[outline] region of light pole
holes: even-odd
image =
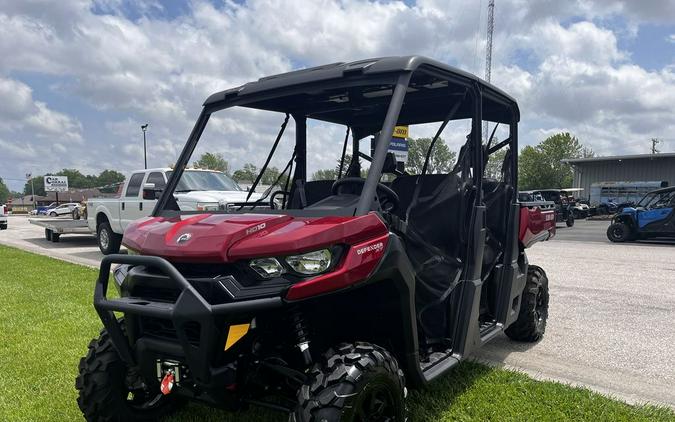
[[[147,122],[146,124],[142,125],[141,124],[141,128],[143,133],[144,155],[144,163],[145,167],[143,168],[147,169],[147,156],[146,137],[146,131],[149,125]]]
[[[26,178],[30,180],[31,184],[31,192],[33,208],[35,209],[34,184],[34,182],[32,178],[32,174],[31,173],[27,173],[26,176]]]

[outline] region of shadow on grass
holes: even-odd
[[[419,390],[410,390],[407,402],[409,410],[410,422],[423,421],[439,421],[452,405],[456,398],[472,387],[478,380],[491,374],[495,369],[474,362],[463,362],[451,371],[426,387]],[[177,414],[165,420],[173,422],[192,422],[215,421],[223,422],[238,421],[256,422],[261,421],[287,421],[288,417],[283,413],[252,407],[248,410],[236,412],[230,412],[212,408],[199,404],[190,404]]]

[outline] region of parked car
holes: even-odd
[[[44,214],[52,217],[56,217],[62,215],[71,214],[72,212],[78,205],[77,203],[66,203],[62,204],[49,208],[43,212]]]
[[[0,230],[4,230],[8,228],[8,222],[7,209],[6,205],[0,205]]]
[[[536,342],[544,336],[547,321],[549,293],[545,270],[529,262],[525,249],[537,240],[548,239],[555,231],[554,212],[528,209],[517,202],[518,105],[511,96],[473,75],[425,57],[380,58],[321,66],[262,79],[209,96],[177,163],[175,170],[150,217],[130,223],[123,238],[130,254],[104,256],[95,286],[94,305],[104,327],[99,337],[92,340],[78,366],[77,402],[86,420],[161,420],[186,400],[202,401],[218,408],[236,409],[252,404],[288,413],[293,422],[405,422],[407,389],[425,386],[447,374],[475,351],[503,333],[515,341]],[[287,150],[288,189],[270,193],[245,210],[225,205],[184,212],[178,207],[182,174],[211,116],[238,105],[275,114],[284,121],[259,176],[263,175],[291,116],[294,121],[294,148]],[[406,174],[400,170],[388,146],[396,123],[438,123],[440,128],[426,153],[427,158],[447,122],[470,119],[473,127],[451,173],[432,174]],[[346,173],[336,180],[308,180],[308,145],[326,150],[328,143],[321,137],[307,137],[307,127],[326,122],[354,130],[353,152]],[[483,146],[481,119],[503,124],[510,133],[504,141]],[[484,164],[498,152],[505,152],[500,180],[484,179]],[[360,151],[359,140],[376,135],[372,158]],[[362,179],[358,161],[364,155],[372,159],[366,179]],[[280,209],[272,206],[274,194],[281,192],[285,198]],[[133,189],[139,192],[144,177],[141,172]],[[381,182],[383,174],[393,179],[389,186]],[[108,295],[108,287],[114,285],[118,294]],[[210,203],[222,204],[215,193]]]
[[[48,215],[47,210],[54,208],[58,205],[56,202],[53,202],[48,205],[44,206],[37,206],[35,210],[35,214],[40,215]]]
[[[90,230],[96,234],[100,250],[103,254],[118,253],[125,228],[133,221],[150,215],[173,170],[169,167],[134,171],[126,180],[120,191],[120,198],[94,198],[87,201],[87,219]],[[173,196],[176,207],[182,211],[217,211],[246,201],[249,195],[230,177],[219,171],[196,169],[189,169],[184,172],[175,189]],[[248,200],[255,201],[261,198],[259,194],[253,193]]]
[[[621,242],[658,237],[675,237],[675,187],[670,187],[653,191],[645,195],[635,207],[625,207],[613,217],[611,224],[607,230],[607,238],[613,242]]]

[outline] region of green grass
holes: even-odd
[[[0,246],[0,421],[63,421],[82,420],[77,404],[74,384],[79,358],[85,352],[89,340],[98,335],[100,323],[92,307],[93,283],[97,274],[96,270],[5,247]],[[632,406],[580,388],[572,388],[558,383],[537,381],[521,374],[474,363],[464,363],[450,374],[424,390],[411,392],[409,404],[412,421],[583,421],[675,421],[675,413],[667,409],[650,406]],[[199,405],[190,405],[171,420],[178,421],[224,421],[245,420],[249,421],[286,420],[283,416],[255,409],[234,415]]]

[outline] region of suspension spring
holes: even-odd
[[[294,308],[291,312],[292,329],[296,337],[296,345],[301,353],[304,361],[306,365],[312,365],[312,359],[309,347],[308,331],[303,314],[298,308]]]

